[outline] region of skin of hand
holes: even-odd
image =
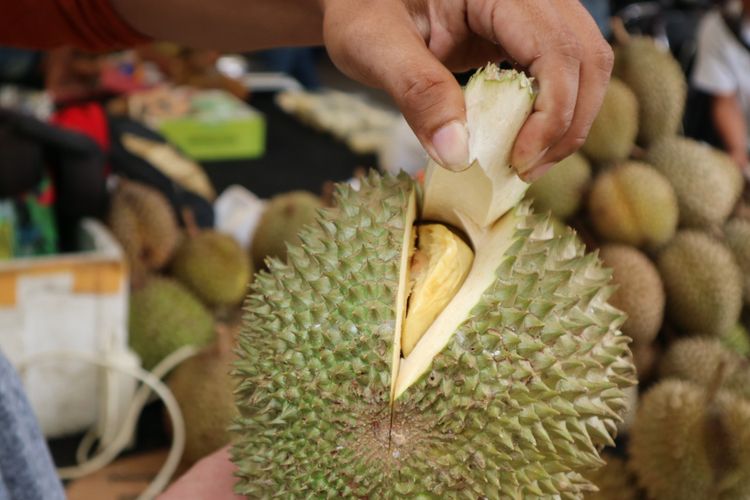
[[[241,500],[245,497],[233,493],[234,484],[236,480],[234,474],[236,467],[230,462],[229,447],[225,447],[202,459],[171,485],[164,493],[159,496],[157,500],[182,500],[186,499],[197,500]]]
[[[463,95],[450,71],[462,71],[482,65],[491,60],[505,59],[526,70],[537,80],[540,92],[531,115],[520,132],[513,150],[512,164],[524,179],[533,180],[582,145],[602,102],[613,64],[612,51],[585,8],[576,0],[321,0],[324,18],[324,41],[332,59],[342,71],[354,79],[383,88],[392,96],[428,153],[439,163],[448,168],[459,170],[467,167],[469,158]]]
[[[463,71],[506,58],[526,70],[537,80],[540,92],[533,112],[522,129],[514,147],[512,163],[522,177],[531,181],[581,146],[602,102],[613,63],[613,54],[591,17],[578,0],[227,0],[208,2],[202,0],[112,0],[114,8],[136,29],[158,39],[167,39],[193,46],[232,50],[253,50],[276,45],[316,44],[323,40],[336,66],[351,77],[390,93],[427,152],[441,165],[458,171],[468,166],[469,156],[463,95],[451,71]]]
[[[737,96],[733,94],[727,95],[718,95],[713,97],[712,104],[712,115],[714,125],[727,150],[727,151],[741,169],[747,169],[750,164],[750,159],[748,155],[747,132],[747,124]]]

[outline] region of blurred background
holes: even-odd
[[[226,427],[235,414],[229,370],[246,287],[269,257],[285,258],[286,247],[321,208],[334,203],[334,182],[355,183],[371,167],[420,177],[427,156],[386,94],[350,81],[335,68],[322,48],[284,48],[249,54],[226,54],[160,42],[116,53],[90,54],[67,48],[42,53],[0,46],[0,348],[18,369],[72,499],[135,498],[152,481],[163,481],[230,440]],[[595,479],[605,492],[593,498],[657,498],[636,465],[625,471],[624,462],[633,459],[627,444],[639,399],[659,380],[669,376],[707,385],[721,363],[733,378],[750,383],[750,344],[743,314],[750,290],[750,211],[746,202],[747,146],[736,133],[750,114],[750,30],[742,19],[742,3],[690,0],[643,2],[583,0],[617,53],[615,77],[583,151],[563,161],[528,191],[538,210],[550,212],[559,228],[572,227],[591,250],[598,249],[620,288],[612,301],[631,316],[623,330],[630,336],[641,385],[631,394],[632,405],[604,473]]]

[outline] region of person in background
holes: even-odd
[[[425,150],[443,167],[458,171],[467,168],[470,161],[464,97],[453,72],[463,72],[491,61],[508,60],[525,69],[538,82],[539,96],[514,145],[511,163],[521,177],[531,182],[582,145],[604,97],[613,64],[613,53],[597,26],[579,0],[468,0],[448,2],[435,0],[149,0],[5,0],[0,18],[0,45],[45,49],[66,45],[94,51],[112,50],[159,40],[173,41],[185,46],[235,52],[246,52],[276,47],[324,45],[337,68],[358,81],[384,89],[392,97]],[[59,499],[60,489],[48,465],[40,468],[27,452],[45,448],[37,431],[25,431],[29,416],[20,390],[1,391],[12,375],[0,369],[0,486],[0,499]],[[224,449],[206,460],[180,479],[163,498],[222,499],[235,497],[231,492],[233,467]]]
[[[693,85],[699,90],[711,95],[711,115],[715,129],[726,150],[747,177],[750,170],[750,83],[750,0],[731,1],[721,9],[715,9],[704,17],[699,28],[697,54],[691,77]]]

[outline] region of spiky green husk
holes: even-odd
[[[736,218],[727,222],[724,229],[725,242],[732,252],[742,272],[743,276],[744,296],[746,304],[750,305],[750,221],[740,218]]]
[[[687,90],[686,78],[680,65],[668,50],[658,47],[650,37],[634,37],[626,44],[615,48],[615,64],[613,74],[624,82],[634,93],[638,102],[638,139],[640,144],[647,145],[662,137],[675,135],[680,128],[686,100]]]
[[[654,144],[646,153],[645,161],[652,165],[665,176],[673,187],[679,203],[680,225],[687,227],[703,227],[722,224],[726,219],[737,202],[743,187],[743,179],[740,171],[728,155],[714,148],[684,137],[665,137]]]
[[[664,313],[665,299],[662,281],[655,266],[646,255],[634,248],[622,245],[605,245],[600,250],[600,255],[605,265],[613,269],[614,281],[619,287],[610,299],[610,303],[627,314],[628,318],[622,328],[623,333],[629,336],[639,343],[648,343],[654,340],[662,324]]]
[[[260,220],[251,242],[251,253],[256,270],[262,268],[267,257],[274,257],[282,260],[286,259],[287,244],[295,245],[300,243],[298,234],[301,229],[314,221],[318,210],[324,206],[321,199],[313,194],[305,191],[294,191],[274,196],[268,203]]]
[[[183,457],[183,463],[191,464],[229,443],[232,437],[229,428],[238,414],[234,399],[234,381],[230,374],[235,357],[230,348],[224,349],[219,346],[212,346],[179,365],[169,376],[168,385],[178,402],[185,422],[186,439]]]
[[[140,357],[144,368],[151,369],[164,358],[180,347],[187,345],[203,346],[209,343],[214,335],[212,316],[199,301],[185,288],[174,280],[160,277],[151,277],[145,286],[131,294],[129,320],[129,342],[131,347]]]
[[[707,234],[694,230],[683,230],[678,233],[659,255],[657,264],[664,284],[667,298],[667,314],[671,322],[685,333],[714,336],[718,336],[729,330],[738,320],[742,305],[742,286],[740,272],[731,253],[724,245]]]
[[[705,387],[710,384],[720,364],[723,364],[724,374],[724,388],[750,400],[750,367],[742,357],[724,347],[719,339],[702,337],[680,339],[672,344],[662,359],[660,368],[662,377],[670,377],[692,382]]]
[[[535,211],[539,213],[551,212],[552,215],[561,219],[565,219],[575,214],[580,206],[584,194],[591,179],[591,168],[587,160],[579,154],[573,154],[555,165],[541,178],[533,183],[527,192],[526,197],[533,200]]]
[[[578,498],[591,485],[580,473],[601,465],[597,449],[611,443],[619,413],[625,404],[622,388],[633,383],[633,368],[627,358],[627,338],[616,330],[625,318],[607,303],[609,274],[592,254],[587,255],[573,233],[556,239],[544,218],[531,215],[524,205],[508,216],[517,218],[515,236],[495,281],[422,378],[397,399],[391,417],[389,397],[394,319],[405,208],[412,181],[371,175],[357,192],[341,187],[336,207],[302,235],[303,245],[290,250],[288,264],[272,261],[270,273],[261,272],[253,284],[240,343],[238,441],[232,452],[239,476],[238,492],[253,498],[286,497],[478,498]]]
[[[631,473],[627,469],[625,461],[619,457],[609,454],[605,454],[601,457],[606,463],[603,467],[586,475],[586,476],[599,490],[598,492],[588,493],[584,496],[585,500],[639,500],[639,493]]]
[[[614,76],[610,81],[602,106],[593,123],[585,143],[582,147],[583,153],[594,162],[598,163],[617,162],[625,160],[629,157],[634,147],[638,129],[638,102],[635,95],[630,88]]]
[[[669,241],[676,231],[678,220],[678,204],[674,191],[665,177],[648,165],[640,162],[629,161],[602,172],[595,179],[589,199],[589,215],[597,232],[606,240],[642,247],[658,247]]]
[[[677,380],[666,380],[654,387],[642,398],[635,423],[630,432],[630,468],[635,471],[641,486],[645,488],[650,498],[662,500],[742,500],[750,497],[750,425],[750,403],[726,391],[721,391],[712,398],[700,386]]]
[[[196,235],[185,238],[177,250],[171,266],[172,275],[188,287],[192,292],[207,304],[213,306],[230,306],[238,304],[244,297],[252,274],[252,263],[244,250],[231,236],[214,231],[203,231]]]

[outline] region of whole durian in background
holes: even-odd
[[[607,241],[623,243],[635,246],[652,248],[661,246],[672,238],[676,230],[678,219],[678,206],[674,191],[667,180],[663,176],[648,165],[639,162],[629,161],[602,172],[595,178],[589,199],[589,216],[597,232]]]
[[[696,337],[680,339],[672,343],[659,364],[662,377],[669,377],[687,381],[706,387],[710,384],[720,364],[723,364],[724,374],[723,388],[731,391],[750,400],[750,366],[743,357],[727,349],[719,339],[706,337]]]
[[[665,176],[673,186],[679,203],[680,225],[687,227],[703,227],[722,224],[728,217],[738,200],[742,191],[744,182],[740,171],[728,155],[708,145],[683,137],[665,137],[653,144],[646,153],[645,160]]]
[[[687,96],[687,85],[684,73],[680,65],[668,50],[657,46],[652,38],[639,36],[623,40],[615,47],[615,61],[613,75],[623,81],[634,93],[638,102],[638,143],[647,146],[661,138],[676,135],[680,129]]]
[[[182,363],[170,373],[167,384],[177,400],[185,422],[186,438],[183,459],[184,463],[191,464],[229,443],[231,439],[230,426],[237,415],[237,411],[234,400],[234,382],[231,376],[232,364],[236,358],[232,350],[234,342],[230,331],[223,331],[217,337],[216,341],[198,354]]]
[[[678,380],[665,380],[652,388],[642,398],[635,422],[630,431],[629,447],[630,455],[629,466],[636,473],[639,483],[653,500],[740,500],[750,498],[750,403],[728,391],[709,388]]]
[[[527,193],[527,197],[533,200],[533,205],[536,212],[541,213],[550,212],[554,216],[563,220],[576,213],[581,204],[583,196],[591,179],[591,168],[587,160],[582,155],[575,153],[553,166],[545,175],[531,185]]]
[[[587,255],[572,232],[557,238],[545,218],[531,214],[527,204],[514,208],[526,189],[508,167],[513,142],[534,101],[530,83],[520,74],[490,66],[473,77],[466,89],[470,135],[476,138],[493,130],[491,145],[486,140],[469,148],[478,160],[469,170],[457,173],[428,168],[423,198],[411,178],[368,176],[357,191],[346,185],[339,188],[336,205],[301,233],[302,244],[289,249],[287,263],[271,260],[269,272],[259,272],[246,303],[246,317],[239,344],[238,437],[232,453],[238,469],[238,492],[247,496],[401,498],[464,496],[470,498],[580,497],[591,485],[580,473],[601,466],[598,448],[611,443],[619,413],[625,404],[622,389],[634,383],[626,338],[618,330],[624,315],[607,304],[609,274],[592,254]],[[408,318],[410,258],[414,251],[413,222],[422,218],[432,222],[451,218],[465,233],[475,254],[466,280],[406,357],[402,357],[401,324]],[[452,205],[448,200],[476,181],[478,188],[508,194],[498,197],[478,190],[470,206]],[[489,184],[481,177],[496,167],[507,176],[500,184]],[[496,212],[484,205],[488,198],[509,204]],[[502,109],[505,122],[494,130]]]
[[[186,345],[204,346],[208,344],[214,337],[213,317],[200,301],[178,282],[170,278],[150,277],[143,287],[133,292],[130,297],[129,326],[129,342],[131,347],[140,357],[144,368],[149,370],[174,351]]]
[[[665,301],[663,285],[657,269],[648,257],[635,248],[623,245],[610,244],[601,247],[599,254],[605,265],[613,270],[613,282],[619,286],[617,290],[610,299],[610,303],[627,314],[628,318],[622,328],[623,333],[631,337],[638,343],[651,343],[658,333],[663,321]]]
[[[737,323],[742,306],[742,281],[740,271],[731,253],[721,242],[706,234],[696,230],[681,230],[675,237],[660,253],[657,260],[657,265],[664,284],[667,300],[666,310],[669,319],[682,333],[715,336],[722,335]]]
[[[253,272],[252,263],[247,254],[233,237],[213,230],[193,232],[185,237],[176,252],[171,267],[172,275],[186,286],[205,303],[211,306],[233,306],[241,302],[244,297]]]
[[[634,483],[634,478],[627,468],[626,463],[623,459],[609,453],[604,453],[602,459],[606,462],[604,466],[597,470],[590,473],[586,476],[600,491],[584,494],[584,500],[639,500],[640,497],[638,489]]]
[[[629,87],[617,78],[613,77],[610,81],[600,110],[592,125],[586,140],[581,150],[589,159],[596,163],[620,162],[626,160],[630,155],[634,147],[638,130],[638,102],[636,96]]]
[[[750,305],[750,221],[742,218],[734,218],[727,222],[724,227],[724,241],[732,252],[742,272],[745,303]]]
[[[298,232],[305,226],[313,222],[319,209],[324,206],[320,197],[305,191],[294,191],[274,196],[268,203],[263,213],[253,236],[251,244],[251,253],[255,269],[263,268],[266,257],[274,257],[282,260],[286,258],[286,244],[299,244]]]
[[[177,219],[171,204],[161,192],[147,185],[121,178],[112,196],[108,222],[113,233],[123,247],[130,267],[131,280],[136,287],[142,284],[148,272],[160,269],[168,263],[178,243],[180,234]]]

